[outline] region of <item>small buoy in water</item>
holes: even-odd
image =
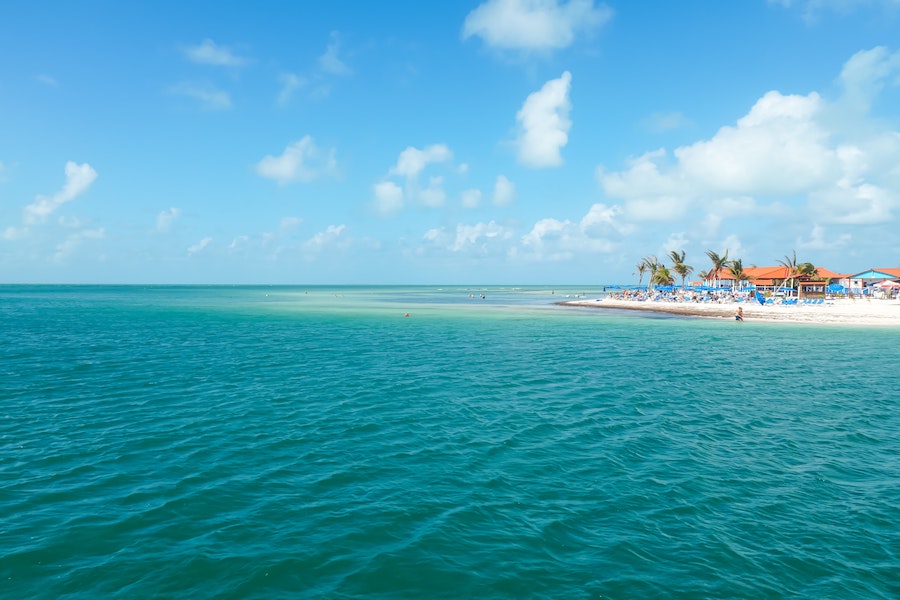
[[[409,313],[405,313],[404,316],[405,317],[409,317]]]

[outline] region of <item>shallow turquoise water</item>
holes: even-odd
[[[647,316],[553,306],[553,301],[588,290],[469,288],[56,287],[4,286],[0,288],[0,578],[4,598],[421,598],[425,597],[532,598],[894,598],[900,596],[900,421],[893,374],[900,362],[898,331],[869,328],[817,327]]]

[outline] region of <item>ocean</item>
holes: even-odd
[[[417,287],[61,286],[0,285],[0,596],[12,599],[203,598],[900,598],[900,397],[896,383],[900,336],[896,330],[689,318],[555,305],[568,297],[599,295],[603,287],[421,286]]]

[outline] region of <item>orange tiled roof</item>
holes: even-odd
[[[750,282],[755,284],[762,285],[769,283],[773,280],[782,280],[787,279],[790,275],[790,269],[782,264],[777,266],[747,267],[742,270],[748,277]],[[849,275],[837,273],[823,267],[817,267],[818,278],[822,280],[827,279],[837,279],[849,277]],[[734,276],[730,268],[722,268],[717,273],[717,278],[714,273],[707,276],[708,281],[715,278],[721,280],[733,280]],[[900,277],[900,269],[888,270],[881,269],[887,273],[898,272],[898,277]]]

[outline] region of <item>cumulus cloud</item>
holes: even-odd
[[[441,163],[451,161],[453,157],[451,150],[445,144],[434,144],[421,149],[413,147],[408,147],[400,153],[396,165],[390,170],[390,174],[404,176],[408,178],[415,178],[428,164],[437,163]]]
[[[509,240],[513,237],[513,231],[509,228],[492,221],[486,223],[458,224],[454,230],[448,231],[444,228],[431,229],[424,234],[422,240],[455,253],[466,252],[480,254],[485,254],[493,244]]]
[[[596,176],[605,198],[622,206],[622,219],[660,230],[661,224],[684,221],[698,241],[736,250],[742,239],[758,238],[760,232],[751,228],[763,223],[785,229],[786,242],[811,251],[832,252],[844,245],[866,243],[866,233],[853,233],[857,227],[889,226],[895,222],[900,206],[900,133],[894,124],[869,113],[886,87],[900,84],[900,53],[879,47],[855,53],[840,70],[840,94],[831,100],[814,92],[803,95],[771,91],[761,96],[735,124],[722,127],[711,137],[671,150],[652,150],[627,162],[623,169],[614,172],[600,165]],[[816,224],[811,233],[800,234],[798,230],[802,223]]]
[[[323,175],[334,175],[337,170],[337,166],[334,149],[324,151],[318,148],[311,136],[307,135],[301,139],[287,146],[282,154],[278,156],[267,155],[256,165],[256,171],[260,176],[275,180],[281,185],[293,182],[310,182]]]
[[[513,183],[503,175],[499,175],[496,179],[493,194],[493,203],[498,206],[509,206],[514,202],[515,196],[515,187]]]
[[[34,202],[23,209],[23,221],[27,224],[34,224],[43,222],[63,204],[70,201],[86,191],[97,177],[96,171],[87,163],[79,165],[69,160],[65,166],[66,181],[62,189],[52,196],[37,196]]]
[[[378,182],[373,186],[375,211],[382,215],[388,215],[397,212],[403,207],[404,203],[403,189],[398,185],[392,181]]]
[[[568,260],[586,252],[596,254],[609,253],[617,247],[623,237],[633,230],[631,226],[620,222],[621,209],[600,204],[594,204],[579,222],[546,218],[537,221],[529,232],[522,236],[519,249],[514,249],[512,255],[527,259],[555,261]]]
[[[662,149],[647,153],[631,161],[623,172],[608,172],[601,167],[598,171],[598,179],[607,197],[623,199],[631,216],[636,219],[669,219],[681,217],[692,204],[718,203],[725,197],[800,193],[823,186],[839,167],[836,148],[829,143],[829,135],[817,120],[822,111],[822,99],[816,94],[786,96],[774,91],[764,95],[736,125],[723,127],[711,138],[675,149],[673,159]]]
[[[828,133],[816,120],[822,109],[822,100],[816,92],[807,96],[785,95],[772,91],[758,100],[749,113],[738,121],[736,127],[722,127],[712,139],[677,149],[675,153],[685,177],[712,190],[727,193],[795,193],[820,184],[826,179],[836,166],[833,148],[829,146]]]
[[[413,147],[408,147],[400,153],[395,165],[389,169],[387,177],[405,177],[405,188],[392,181],[384,181],[374,185],[375,209],[379,214],[386,215],[396,212],[408,203],[413,205],[417,204],[429,207],[438,207],[444,205],[446,198],[444,187],[444,180],[442,176],[431,176],[425,189],[420,187],[418,180],[421,173],[430,165],[451,162],[453,157],[452,151],[445,144],[434,144],[421,149]]]
[[[199,45],[184,47],[184,55],[191,61],[198,64],[203,64],[216,66],[235,67],[240,67],[247,63],[246,59],[236,55],[227,47],[218,45],[212,39],[205,39]]]
[[[527,166],[539,168],[560,166],[563,162],[560,151],[568,143],[568,133],[571,127],[569,116],[570,109],[569,92],[571,84],[571,75],[567,70],[560,78],[548,81],[539,91],[530,94],[516,115],[521,131],[517,141],[518,155],[519,162]]]
[[[533,51],[552,51],[570,46],[578,34],[591,32],[609,21],[612,16],[612,10],[603,4],[595,5],[593,0],[488,0],[468,14],[464,23],[462,35],[464,40],[477,35],[488,46],[506,50]]]
[[[337,226],[333,225],[328,226],[325,230],[317,233],[304,243],[303,249],[307,255],[312,255],[321,253],[336,245],[340,245],[346,238],[345,234],[346,226],[342,224]]]

